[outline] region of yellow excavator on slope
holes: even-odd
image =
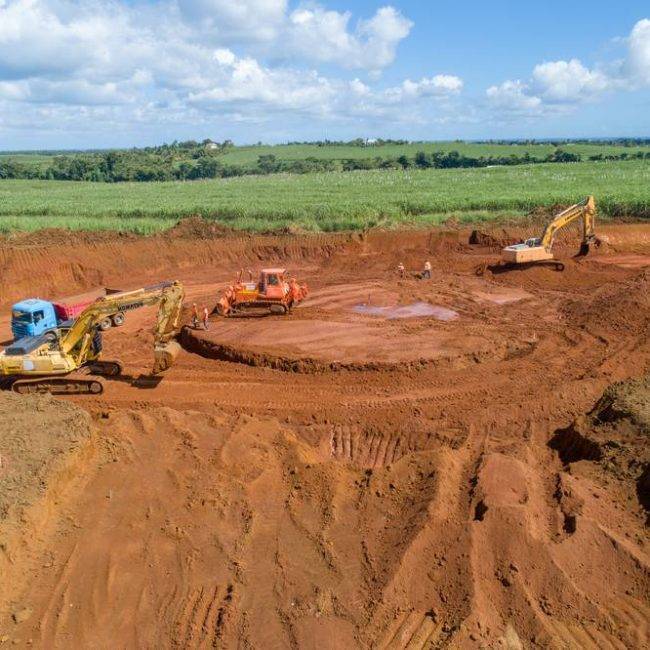
[[[547,225],[541,238],[531,238],[522,243],[509,246],[502,250],[502,261],[507,265],[527,265],[537,263],[543,263],[551,261],[555,266],[557,270],[563,270],[565,265],[553,258],[552,249],[555,236],[558,230],[565,227],[576,220],[581,219],[583,224],[582,240],[579,255],[583,256],[589,253],[590,244],[598,244],[598,240],[595,234],[595,223],[596,207],[594,197],[589,195],[585,200],[570,207],[555,216],[551,222]]]
[[[115,314],[155,304],[159,305],[154,333],[154,363],[153,374],[158,374],[171,366],[181,347],[173,339],[177,333],[184,294],[183,286],[178,282],[168,282],[153,286],[106,296],[98,299],[81,312],[75,321],[58,329],[54,341],[44,336],[23,338],[15,342],[0,353],[0,382],[4,388],[10,388],[17,393],[46,392],[54,394],[99,394],[103,392],[103,382],[99,376],[116,376],[122,373],[122,364],[116,360],[100,360],[102,346],[99,326],[102,320]]]

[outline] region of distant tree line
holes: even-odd
[[[259,155],[255,164],[226,164],[221,155],[234,145],[229,140],[222,143],[186,141],[151,148],[54,156],[52,162],[43,167],[0,157],[0,179],[37,179],[105,182],[190,180],[284,173],[299,174],[318,172],[387,169],[430,169],[475,168],[542,163],[569,163],[582,161],[581,155],[558,148],[545,157],[534,157],[528,152],[498,156],[469,156],[456,151],[442,152],[419,151],[413,156],[349,158],[343,159],[323,159],[312,157],[296,160],[282,160],[271,154]],[[615,154],[596,154],[588,157],[589,161],[650,160],[650,152],[623,152]]]
[[[513,139],[496,139],[473,141],[471,142],[475,144],[502,145],[522,145],[526,146],[533,145],[550,145],[558,148],[569,145],[590,145],[631,147],[646,146],[650,145],[650,138],[642,138],[621,138],[565,139],[547,140],[525,139],[521,140]]]

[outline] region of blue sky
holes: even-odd
[[[365,137],[401,137],[411,139],[650,136],[650,4],[633,0],[622,3],[548,0],[541,2],[414,0],[375,2],[368,0],[160,0],[156,2],[105,0],[0,0],[0,149],[75,148],[136,146],[189,138],[233,139],[238,143]]]

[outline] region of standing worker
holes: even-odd
[[[199,315],[197,305],[198,304],[194,303],[192,305],[192,313],[191,322],[193,329],[197,329],[199,325]]]
[[[404,264],[400,262],[397,268],[398,274],[400,278],[404,278],[405,276],[405,269]]]
[[[209,329],[209,319],[208,321],[209,314],[207,306],[204,306],[203,311],[203,321],[204,329],[207,330]]]
[[[422,273],[422,278],[425,279],[431,279],[431,271],[432,269],[431,264],[429,260],[427,260],[424,265],[424,269]]]

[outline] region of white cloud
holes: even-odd
[[[219,48],[214,51],[213,56],[214,60],[220,65],[225,66],[232,66],[236,61],[236,57],[234,53],[230,50],[226,48]]]
[[[350,82],[350,89],[355,95],[360,96],[368,96],[372,93],[370,87],[357,78]]]
[[[535,87],[544,99],[555,102],[570,102],[583,101],[594,97],[611,88],[614,82],[605,74],[596,70],[589,70],[577,58],[569,61],[561,61],[548,62],[537,65],[533,71],[533,79]]]
[[[451,96],[459,93],[463,87],[463,82],[459,77],[450,75],[437,75],[431,78],[423,78],[419,81],[415,82],[407,79],[399,86],[388,89],[382,94],[387,101],[395,103],[418,98]]]
[[[271,41],[276,37],[286,17],[287,0],[177,0],[181,15],[188,22],[198,27],[205,36],[214,41],[229,43],[247,41]]]
[[[370,70],[381,70],[394,61],[397,47],[402,40],[408,36],[413,23],[392,7],[383,7],[370,19],[359,23],[355,32],[349,32],[350,12],[341,13],[336,11],[327,10],[319,5],[298,8],[290,14],[288,32],[288,50],[317,61],[332,62],[348,68],[364,68]]]
[[[284,109],[322,116],[327,115],[333,117],[371,115],[390,115],[398,119],[407,113],[399,104],[404,100],[409,100],[408,115],[412,116],[412,109],[457,94],[463,85],[459,78],[447,75],[439,75],[416,82],[408,80],[398,87],[385,89],[374,89],[357,79],[348,82],[325,77],[313,71],[304,72],[286,68],[267,68],[251,57],[239,58],[233,56],[234,60],[227,56],[229,63],[211,87],[189,94],[189,102],[194,106],[215,112],[224,106],[237,107],[244,116],[251,107],[258,109],[261,105],[270,110]]]
[[[506,81],[499,85],[489,87],[486,92],[488,99],[493,107],[509,112],[534,112],[540,109],[542,101],[539,97],[528,94],[529,90],[527,85],[518,80],[514,81]]]
[[[91,84],[84,80],[53,81],[38,79],[9,82],[0,82],[0,98],[35,103],[46,103],[80,105],[99,105],[122,104],[128,102],[131,98],[127,90],[127,83],[121,89],[114,83]]]
[[[509,80],[487,89],[486,94],[491,106],[507,113],[526,113],[532,115],[542,115],[565,112],[583,103],[599,99],[607,92],[617,90],[631,90],[650,85],[650,20],[644,19],[636,23],[626,41],[628,49],[624,60],[611,62],[607,65],[590,69],[575,57],[569,61],[561,60],[541,63],[534,68],[530,80],[526,82]]]
[[[650,85],[650,19],[644,19],[637,22],[632,31],[628,39],[628,56],[625,68],[628,76],[633,84]]]
[[[357,21],[353,27],[351,13],[331,11],[318,4],[303,5],[289,13],[287,0],[164,0],[158,5],[128,4],[110,0],[91,0],[82,4],[72,0],[0,0],[0,124],[21,128],[31,118],[40,130],[48,120],[57,121],[57,129],[97,119],[107,129],[109,124],[187,121],[198,124],[212,114],[232,121],[269,121],[274,112],[333,121],[387,117],[394,121],[417,119],[463,88],[461,79],[450,75],[434,75],[384,90],[374,74],[393,61],[399,42],[407,36],[413,24],[392,7],[379,8],[371,18]],[[314,62],[367,70],[369,79],[345,79],[310,68]],[[400,99],[409,99],[408,110],[398,107]],[[270,63],[264,59],[266,51],[274,52]]]
[[[546,62],[535,66],[530,82],[524,82],[520,80],[508,80],[500,84],[489,87],[486,92],[489,103],[492,107],[511,114],[545,115],[551,113],[561,113],[582,102],[596,99],[604,92],[617,86],[617,82],[602,72],[588,69],[576,58],[569,61],[560,61]]]
[[[192,105],[212,109],[224,104],[243,106],[250,105],[305,111],[318,112],[329,103],[335,92],[332,82],[314,73],[302,73],[291,70],[266,68],[253,58],[241,58],[233,61],[226,75],[222,76],[214,86],[199,92],[191,92],[187,98]]]

